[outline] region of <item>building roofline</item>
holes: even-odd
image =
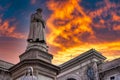
[[[21,66],[25,64],[38,64],[43,65],[50,68],[58,71],[59,73],[60,67],[52,64],[39,59],[26,59],[28,60],[24,60],[15,65],[9,69],[11,71],[9,72],[16,70]]]
[[[9,67],[10,68],[15,65],[11,63],[3,60],[0,60],[0,70],[7,71],[9,71]]]
[[[114,69],[118,67],[120,67],[119,61],[120,63],[120,58],[116,58],[118,59],[114,59],[108,62],[106,62],[100,65],[99,68],[100,69],[99,72],[100,73]],[[105,69],[104,65],[107,66]],[[103,67],[102,68],[102,66],[103,66]]]
[[[8,72],[9,72],[9,70],[5,68],[1,67],[0,66],[0,70],[2,70]]]
[[[11,65],[15,65],[15,64],[5,61],[0,59],[0,62],[3,62]]]
[[[102,54],[94,49],[91,49],[87,51],[72,59],[58,66],[62,67],[70,64],[79,60],[79,61],[84,59],[89,56],[94,54],[95,55],[100,58],[104,60],[106,59],[106,57],[102,55]]]

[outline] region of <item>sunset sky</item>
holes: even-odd
[[[107,60],[111,60],[120,57],[120,0],[0,0],[0,59],[3,60],[10,62],[15,64],[19,62],[19,55],[23,53],[26,50],[27,42],[26,40],[29,32],[30,22],[30,15],[36,12],[34,11],[38,8],[42,8],[43,10],[43,18],[45,19],[46,23],[46,34],[47,44],[49,47],[49,53],[54,54],[53,63],[57,65],[69,60],[92,48],[93,48],[100,52],[105,56],[107,57]]]

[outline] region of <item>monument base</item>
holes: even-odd
[[[29,60],[25,60],[21,61],[16,65],[10,69],[11,74],[12,78],[12,80],[20,80],[24,77],[26,72],[26,68],[31,67],[29,66],[33,67],[33,74],[36,78],[37,76],[37,80],[56,80],[56,78],[59,72],[60,68],[50,63],[48,63],[42,60],[36,59],[27,59]]]
[[[31,49],[39,49],[43,51],[48,52],[48,45],[47,47],[46,43],[33,42],[29,43],[28,41],[28,45],[26,51],[27,51]]]
[[[20,60],[21,61],[31,59],[39,59],[45,61],[49,63],[51,63],[51,61],[53,58],[52,54],[50,54],[47,52],[40,50],[42,49],[36,48],[30,48],[30,49],[25,51],[24,53],[19,56]]]
[[[27,48],[25,52],[19,56],[20,60],[21,61],[29,59],[39,59],[45,61],[49,63],[51,63],[51,61],[53,58],[52,54],[49,54],[48,52],[48,48],[46,44],[45,43],[41,43],[37,42],[39,43],[36,42],[34,43],[28,43],[28,44]]]

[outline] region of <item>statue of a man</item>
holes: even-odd
[[[25,76],[22,76],[24,77],[20,80],[37,80],[37,79],[33,74],[33,68],[32,67],[28,67],[26,72]]]
[[[42,10],[41,8],[40,8],[36,10],[37,12],[31,15],[31,22],[30,27],[30,31],[28,39],[28,42],[35,42],[46,43],[45,36],[45,21],[43,19],[41,14]]]

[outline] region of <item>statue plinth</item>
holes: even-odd
[[[46,51],[46,49],[43,50],[43,49],[41,49],[41,47],[38,48],[38,46],[34,46],[27,49],[23,54],[20,55],[19,58],[20,58],[20,61],[23,61],[23,60],[28,60],[28,59],[39,59],[49,63],[51,63],[51,61],[53,58],[52,54],[50,54]],[[45,50],[45,51],[44,51]]]
[[[28,45],[25,52],[19,56],[20,60],[21,61],[29,59],[39,59],[49,63],[51,63],[51,61],[53,58],[52,54],[49,54],[48,51],[48,45],[47,47],[46,43],[34,42],[28,42]]]
[[[43,51],[48,52],[48,47],[45,43],[33,42],[32,43],[28,43],[28,45],[26,51],[30,50],[31,49],[39,49]]]

